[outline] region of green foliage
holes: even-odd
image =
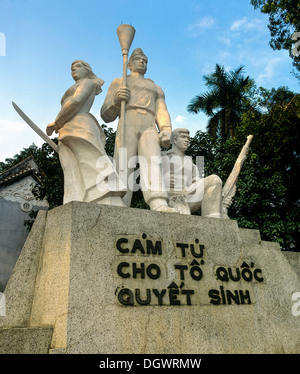
[[[234,137],[235,130],[239,122],[244,109],[244,104],[253,83],[249,77],[244,77],[242,73],[243,71],[243,66],[229,72],[226,72],[224,67],[217,64],[215,70],[212,74],[204,75],[203,78],[207,87],[210,90],[193,98],[187,108],[187,111],[191,113],[198,113],[201,111],[205,113],[209,118],[207,126],[208,133],[215,139],[219,137],[223,140],[226,140],[230,137]]]
[[[244,136],[248,133],[252,133],[256,139],[254,145],[263,157],[264,162],[266,177],[270,177],[275,171],[279,172],[287,189],[289,198],[293,200],[299,198],[299,189],[295,183],[300,165],[299,163],[300,149],[300,95],[290,91],[285,87],[281,87],[277,89],[267,90],[260,88],[260,96],[257,100],[257,105],[243,114],[242,120],[237,135]]]
[[[204,156],[205,171],[204,175],[217,174],[225,183],[244,144],[249,134],[254,135],[248,157],[243,166],[237,185],[237,193],[229,212],[229,216],[233,219],[237,219],[240,227],[259,229],[264,240],[274,240],[280,243],[282,250],[300,250],[300,191],[298,186],[295,182],[298,178],[300,166],[300,95],[292,92],[285,87],[268,90],[261,87],[257,88],[254,82],[248,76],[246,80],[241,76],[242,68],[228,73],[217,64],[215,72],[204,77],[210,91],[195,97],[188,106],[188,111],[196,113],[202,111],[210,117],[207,128],[207,133],[199,132],[192,138],[188,152],[193,157],[200,155]],[[231,120],[226,123],[226,117],[225,113],[235,113]],[[232,130],[227,131],[229,122]]]
[[[101,125],[101,126],[104,132],[106,139],[105,149],[108,156],[113,157],[114,153],[114,148],[116,132],[111,128],[104,124]]]
[[[243,167],[238,183],[238,191],[231,210],[231,218],[236,218],[240,226],[259,229],[263,239],[278,241],[284,250],[300,250],[300,192],[296,182],[299,178],[300,160],[300,123],[299,119],[300,113],[300,96],[290,91],[285,87],[281,87],[276,90],[259,89],[259,94],[256,98],[256,105],[244,113],[239,127],[236,133],[236,142],[241,142],[250,134],[254,135],[249,156]]]
[[[41,183],[37,184],[33,190],[34,195],[39,199],[47,199],[49,205],[49,209],[51,209],[62,204],[63,202],[63,172],[59,160],[58,154],[52,150],[52,148],[46,143],[44,143],[41,148],[41,153],[43,156],[43,158],[37,160],[38,164],[45,174],[45,176],[42,180]]]
[[[300,214],[299,203],[287,199],[289,193],[281,171],[271,170],[271,165],[265,163],[264,149],[260,146],[266,141],[264,137],[260,139],[254,136],[252,143],[238,179],[237,188],[237,192],[229,211],[230,218],[238,221],[239,227],[260,230],[261,236],[263,240],[276,241],[280,243],[282,250],[300,250],[299,246],[300,222]],[[204,154],[205,176],[212,174],[217,174],[225,183],[243,146],[246,141],[246,136],[227,140],[225,143],[218,140],[215,141],[206,133],[198,131],[192,139],[188,152],[192,156]]]
[[[255,9],[260,9],[261,12],[269,15],[269,23],[268,27],[270,31],[271,39],[269,45],[275,50],[285,49],[289,51],[290,56],[293,60],[293,64],[297,71],[293,73],[300,81],[300,56],[296,56],[292,54],[292,49],[293,45],[292,36],[294,32],[300,32],[300,4],[299,0],[250,0]]]

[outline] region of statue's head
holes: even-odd
[[[148,60],[147,56],[145,55],[141,48],[138,48],[134,49],[129,59],[128,66],[129,70],[137,72],[141,74],[145,74],[147,70],[147,66]]]
[[[185,152],[187,149],[189,145],[190,139],[190,133],[188,129],[184,128],[178,128],[173,130],[171,136],[170,140],[171,144],[179,149],[183,152]]]
[[[104,81],[96,76],[93,72],[91,66],[86,62],[82,60],[76,60],[72,62],[71,66],[72,76],[75,81],[76,81],[82,78],[88,78],[93,80],[96,86],[96,94],[98,94],[102,92],[101,86],[104,84]]]

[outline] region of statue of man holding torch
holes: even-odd
[[[167,192],[163,191],[160,161],[161,155],[161,147],[168,147],[170,143],[170,139],[172,128],[171,121],[165,101],[164,91],[151,80],[144,77],[147,70],[147,66],[148,60],[141,48],[136,48],[132,53],[129,59],[128,68],[132,73],[126,77],[126,86],[122,85],[122,78],[117,78],[111,83],[101,110],[101,117],[106,123],[114,121],[120,114],[121,103],[125,101],[125,119],[123,124],[124,128],[120,128],[120,122],[117,129],[114,159],[115,157],[116,165],[122,179],[122,165],[126,172],[123,174],[127,177],[133,173],[135,165],[131,160],[137,155],[139,156],[138,161],[140,168],[140,181],[145,201],[152,210],[167,212],[176,212],[176,210],[168,206],[167,201]],[[125,205],[130,206],[132,195],[132,191],[130,187],[124,198]]]

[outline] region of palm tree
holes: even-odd
[[[201,111],[205,113],[209,118],[207,129],[208,133],[214,138],[221,137],[222,140],[226,140],[230,137],[234,138],[234,132],[243,112],[244,100],[247,96],[247,90],[252,86],[253,82],[248,75],[245,79],[242,74],[244,67],[241,66],[234,70],[229,72],[226,72],[224,67],[217,64],[215,70],[212,74],[204,75],[203,78],[210,90],[193,98],[187,108],[188,113],[198,113]]]

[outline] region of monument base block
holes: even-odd
[[[10,328],[25,328],[24,334],[43,329],[52,334],[49,353],[147,354],[267,353],[300,353],[300,325],[295,306],[294,294],[300,291],[300,280],[276,243],[261,241],[259,232],[255,230],[239,229],[236,221],[101,205],[92,203],[72,202],[39,215],[29,236],[5,291],[7,316],[0,318],[0,350],[7,340]],[[45,332],[40,343],[45,345]]]

